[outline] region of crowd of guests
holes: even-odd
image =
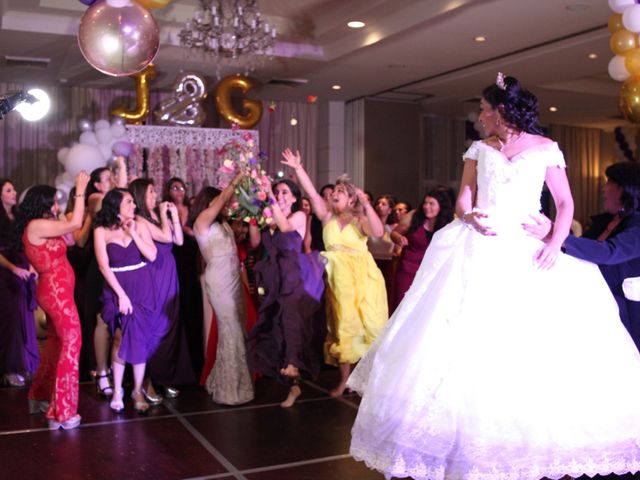
[[[330,395],[343,395],[351,369],[366,353],[409,288],[434,234],[454,219],[455,192],[447,186],[430,189],[415,209],[390,195],[372,196],[351,184],[346,176],[317,190],[303,167],[299,153],[286,149],[281,162],[293,169],[292,179],[276,179],[270,187],[273,222],[265,228],[230,217],[229,209],[240,174],[223,190],[207,186],[190,199],[184,180],[172,177],[158,194],[152,179],[128,179],[124,158],[118,158],[114,172],[107,168],[79,174],[64,213],[60,211],[56,189],[43,185],[31,187],[18,207],[17,194],[10,180],[1,180],[0,239],[0,293],[6,314],[0,324],[0,373],[6,385],[19,387],[31,382],[28,396],[30,413],[45,413],[51,429],[76,427],[81,421],[77,411],[79,378],[94,377],[97,394],[109,400],[111,409],[120,413],[125,407],[126,364],[132,365],[132,407],[141,414],[167,397],[179,396],[179,386],[195,383],[197,376],[217,404],[243,404],[254,399],[254,380],[262,376],[276,379],[290,389],[281,406],[290,408],[301,393],[301,379],[315,379],[323,363],[339,367],[340,379]],[[48,319],[46,344],[39,359],[33,311],[40,305]],[[602,242],[614,236],[627,217],[618,213],[617,223],[595,238]],[[546,232],[544,221],[531,233],[543,238]],[[634,215],[639,206],[623,204]]]

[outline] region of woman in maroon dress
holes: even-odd
[[[393,304],[394,311],[402,300],[404,295],[411,285],[433,235],[438,230],[453,220],[453,207],[446,189],[437,187],[426,194],[420,208],[409,212],[397,226],[391,234],[392,241],[404,249],[396,270],[394,299]]]

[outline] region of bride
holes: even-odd
[[[484,89],[479,118],[490,138],[473,144],[464,155],[465,163],[457,205],[459,219],[436,233],[409,291],[377,341],[352,374],[347,385],[363,395],[352,433],[351,455],[386,475],[424,480],[458,479],[471,480],[526,480],[600,474],[636,472],[640,470],[640,354],[618,318],[617,306],[596,266],[565,255],[559,250],[569,231],[574,207],[565,171],[565,161],[557,144],[539,134],[536,97],[521,87],[516,78],[499,75],[495,84]],[[526,233],[522,226],[540,211],[540,192],[545,181],[551,192],[558,210],[551,239],[546,245]]]

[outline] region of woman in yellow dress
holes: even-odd
[[[327,284],[326,293],[328,333],[325,343],[325,362],[339,365],[341,383],[329,393],[335,397],[342,395],[353,364],[357,363],[374,341],[388,319],[387,299],[384,279],[367,247],[367,237],[382,237],[384,228],[377,214],[362,190],[352,185],[345,176],[339,178],[329,202],[325,201],[317,192],[302,165],[299,152],[285,149],[282,163],[294,169],[298,180],[310,199],[315,215],[321,220],[323,227],[323,238],[326,251],[321,253],[326,259]]]

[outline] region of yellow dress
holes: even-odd
[[[325,361],[330,364],[343,363],[356,363],[367,351],[388,320],[388,311],[385,281],[381,273],[367,247],[367,237],[361,233],[355,221],[348,224],[341,230],[337,218],[333,218],[323,227],[323,238],[326,250],[322,255],[326,258],[327,286],[326,292],[328,333],[325,345]]]

